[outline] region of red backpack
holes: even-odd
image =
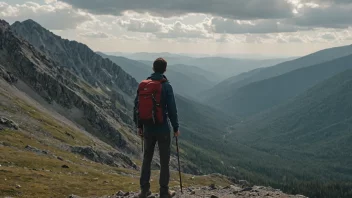
[[[161,102],[162,83],[168,81],[164,78],[160,80],[152,80],[150,79],[144,80],[139,84],[138,91],[138,121],[140,124],[149,125],[158,125],[163,123],[163,106]]]

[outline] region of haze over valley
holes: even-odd
[[[352,3],[348,1],[299,0],[227,1],[210,6],[213,2],[195,1],[191,4],[179,1],[155,1],[152,6],[141,1],[49,0],[34,1],[17,0],[0,2],[0,197],[135,197],[139,189],[139,178],[143,158],[142,143],[133,120],[134,101],[139,83],[153,73],[153,61],[162,56],[168,63],[165,75],[174,90],[181,131],[179,142],[184,193],[180,193],[175,139],[171,145],[171,173],[170,188],[176,191],[176,197],[274,197],[347,198],[352,197],[352,72]],[[160,164],[159,153],[155,152],[152,164],[152,192],[157,193]]]

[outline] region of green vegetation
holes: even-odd
[[[0,131],[0,176],[0,196],[27,197],[61,197],[76,194],[82,196],[98,196],[109,195],[115,193],[119,190],[128,191],[139,191],[139,172],[134,170],[113,167],[90,161],[65,149],[67,145],[79,145],[84,146],[95,145],[94,141],[83,133],[70,127],[23,101],[10,95],[1,94],[1,103],[0,107],[5,110],[1,113],[9,113],[16,118],[20,115],[21,119],[24,119],[20,126],[20,130],[13,130],[7,129]],[[183,174],[184,186],[202,186],[214,183],[221,186],[229,185],[230,181],[225,178],[213,175],[209,176],[196,176],[193,180],[192,175]],[[152,191],[158,192],[158,171],[153,171],[152,182]],[[179,186],[177,172],[172,172],[170,186]],[[25,148],[28,145],[47,152],[47,154],[31,152]],[[112,148],[104,144],[98,145],[108,150]],[[13,111],[7,111],[6,106],[11,106]],[[62,168],[62,165],[66,165],[70,168]],[[140,160],[136,160],[136,164],[140,164]]]

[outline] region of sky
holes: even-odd
[[[300,56],[326,48],[352,44],[352,0],[0,0],[0,17],[10,23],[29,19],[33,19],[44,27],[65,38],[78,41],[86,44],[94,50],[106,52],[161,52],[214,55],[219,54],[229,54],[242,55],[251,54],[261,56],[283,57],[288,56]]]

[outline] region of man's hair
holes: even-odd
[[[153,68],[154,72],[160,73],[164,73],[166,71],[167,63],[165,59],[161,58],[157,58],[154,62],[153,64]]]

